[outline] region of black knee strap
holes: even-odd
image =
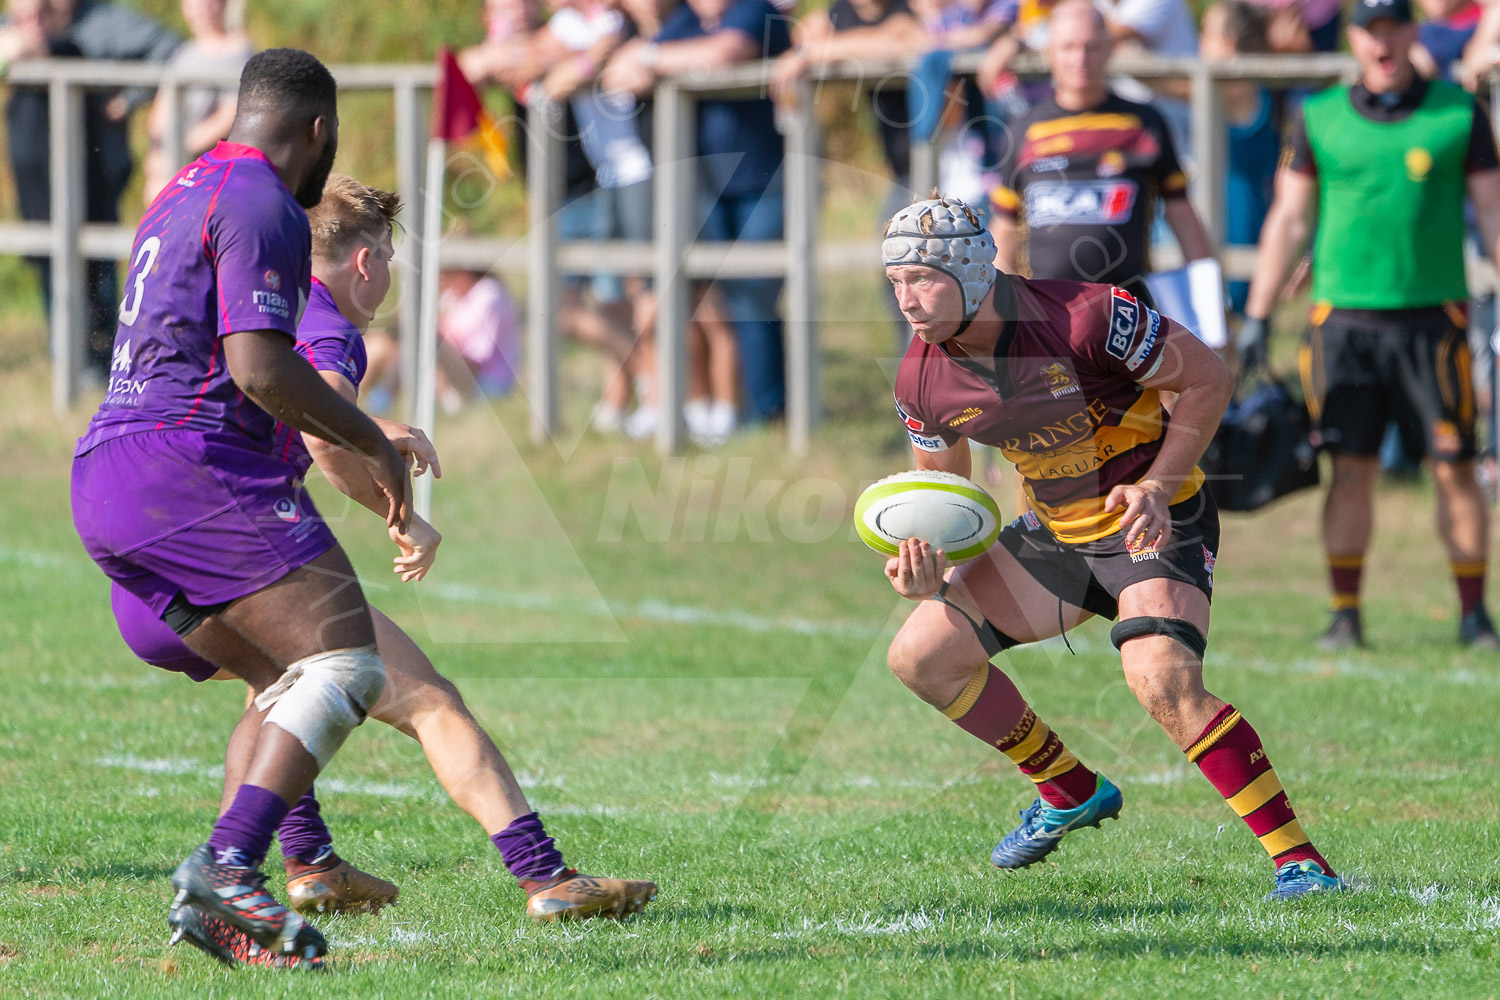
[[[1202,660],[1206,651],[1207,639],[1196,626],[1182,619],[1150,616],[1141,616],[1119,621],[1111,630],[1110,638],[1117,650],[1127,641],[1149,635],[1164,635],[1177,641],[1186,647]]]
[[[975,610],[967,607],[967,600],[961,603],[948,597],[949,585],[946,580],[937,592],[930,599],[938,601],[958,611],[971,626],[988,657],[992,657],[1005,650],[1021,644],[1019,641],[1001,632]]]

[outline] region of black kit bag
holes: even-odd
[[[1317,449],[1311,441],[1311,422],[1305,406],[1266,368],[1248,374],[1238,387],[1215,436],[1199,464],[1207,476],[1219,508],[1225,511],[1252,512],[1295,492],[1320,485]]]

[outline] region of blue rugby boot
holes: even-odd
[[[1314,892],[1341,891],[1348,887],[1341,878],[1325,874],[1323,867],[1314,860],[1288,861],[1276,870],[1274,889],[1264,898],[1269,901],[1275,901],[1295,899]]]
[[[990,859],[996,867],[1004,869],[1020,869],[1042,860],[1055,850],[1063,837],[1074,829],[1099,826],[1104,819],[1117,819],[1123,800],[1120,790],[1100,773],[1095,793],[1087,801],[1072,809],[1062,810],[1047,805],[1039,798],[1020,813],[1021,823],[994,848]]]

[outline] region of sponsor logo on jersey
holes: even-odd
[[[1118,176],[1126,170],[1126,160],[1124,154],[1117,150],[1109,150],[1102,154],[1098,161],[1096,170],[1098,177],[1105,178]]]
[[[1022,514],[1022,519],[1028,530],[1035,531],[1041,530],[1042,526],[1036,514],[1032,510],[1027,510]]]
[[[139,406],[139,400],[132,397],[139,397],[145,390],[148,381],[130,378],[133,362],[131,340],[127,340],[113,348],[111,366],[111,375],[107,387],[107,397],[112,406]],[[123,372],[124,376],[115,376],[115,372]]]
[[[982,415],[983,410],[976,407],[968,407],[957,417],[947,422],[950,427],[957,427]]]
[[[1071,162],[1067,156],[1049,156],[1036,159],[1028,165],[1030,170],[1037,173],[1065,171]]]
[[[131,341],[128,339],[114,348],[112,355],[111,372],[120,371],[129,372],[132,366]]]
[[[1040,374],[1046,386],[1055,398],[1081,391],[1080,386],[1060,361],[1040,367]]]
[[[290,303],[285,297],[274,291],[253,291],[252,300],[257,307],[259,312],[275,315],[285,319],[291,316]]]
[[[276,501],[273,508],[276,516],[284,522],[291,524],[295,524],[302,518],[295,500],[285,497]]]
[[[925,424],[921,421],[909,416],[898,401],[895,401],[895,407],[899,417],[903,423],[910,431],[920,433],[925,431]]]
[[[1139,325],[1140,305],[1133,295],[1119,288],[1112,288],[1111,293],[1111,305],[1109,327],[1106,343],[1106,352],[1123,362],[1130,356],[1130,349]]]
[[[1136,371],[1145,361],[1153,349],[1157,341],[1161,322],[1161,316],[1153,309],[1146,307],[1147,320],[1146,331],[1135,351],[1126,360],[1126,366],[1129,371]]]
[[[275,292],[279,292],[281,287],[282,280],[280,274],[275,269],[265,271],[264,278],[264,282],[267,288]]]
[[[1129,219],[1136,198],[1137,188],[1134,182],[1127,180],[1100,180],[1079,182],[1053,181],[1028,184],[1025,191],[1027,221],[1032,226],[1055,225],[1116,225]]]
[[[912,442],[916,447],[929,452],[939,452],[948,450],[949,446],[941,436],[925,436],[909,430],[908,434]]]
[[[1213,574],[1216,563],[1216,557],[1214,552],[1205,545],[1203,546],[1204,560],[1204,568],[1208,576],[1208,583],[1211,588],[1213,582]]]

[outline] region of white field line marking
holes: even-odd
[[[786,939],[800,938],[819,933],[829,933],[848,936],[898,936],[920,933],[939,926],[944,916],[941,912],[933,916],[924,911],[899,913],[891,918],[837,918],[831,921],[816,922],[804,917],[801,926],[770,934],[771,938]]]
[[[441,789],[404,782],[373,782],[325,776],[319,778],[315,786],[319,793],[359,794],[380,798],[434,802],[448,802],[448,797]],[[123,769],[141,773],[179,776],[184,775],[217,780],[223,779],[222,765],[203,764],[193,759],[148,759],[125,754],[101,756],[94,761],[96,765]],[[555,803],[550,804],[533,800],[537,810],[553,816],[582,816],[608,818],[628,815],[636,811],[629,808],[597,804]],[[563,777],[540,777],[521,771],[517,776],[518,784],[529,791],[539,788],[561,788]],[[160,789],[151,788],[136,792],[149,797],[160,796]]]
[[[483,605],[523,611],[560,612],[670,624],[735,628],[758,633],[785,633],[813,636],[823,635],[874,639],[879,633],[881,625],[833,619],[817,621],[794,617],[768,617],[733,608],[706,608],[648,599],[629,604],[612,605],[602,600],[571,600],[534,592],[518,593],[485,586],[424,581],[419,597]],[[81,568],[83,560],[55,553],[0,547],[0,562],[12,562],[38,569],[70,570]],[[385,590],[390,588],[379,582],[361,580],[368,589]]]

